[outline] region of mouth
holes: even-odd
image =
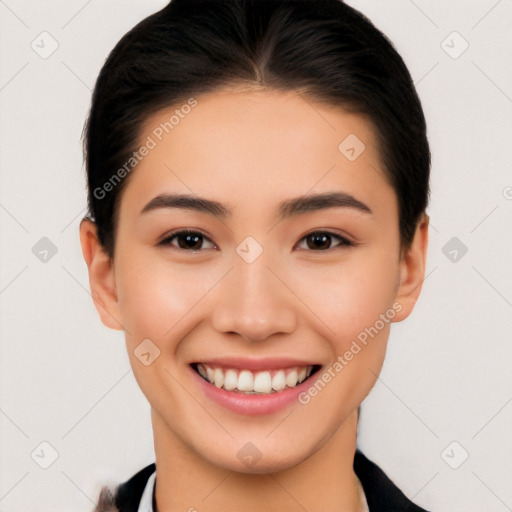
[[[195,372],[204,380],[217,388],[233,393],[244,395],[275,395],[297,387],[317,373],[321,366],[316,364],[281,368],[263,369],[257,371],[245,368],[232,368],[204,362],[198,362],[190,365]]]

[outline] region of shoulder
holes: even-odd
[[[429,512],[424,509],[416,505],[406,497],[403,493],[390,479],[379,466],[370,460],[360,451],[356,450],[354,461],[354,470],[362,484],[368,504],[370,512],[376,511],[383,512]]]

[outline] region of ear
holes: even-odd
[[[94,304],[104,325],[112,329],[119,330],[123,330],[118,304],[113,262],[107,254],[98,239],[96,223],[86,217],[80,222],[80,240],[82,248],[82,253],[88,268],[90,289]]]
[[[416,228],[413,240],[409,248],[402,251],[400,262],[400,280],[395,301],[401,305],[401,309],[393,319],[393,322],[402,321],[410,315],[419,296],[425,276],[426,259],[428,244],[428,236],[429,216],[424,213]]]

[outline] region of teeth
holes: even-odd
[[[227,390],[233,390],[237,388],[238,382],[237,372],[234,370],[230,369],[225,372],[224,388]]]
[[[272,389],[276,391],[280,391],[284,389],[286,386],[286,378],[284,370],[280,370],[273,376],[272,381]]]
[[[286,375],[286,382],[287,386],[291,387],[295,387],[297,383],[297,371],[298,370],[294,369]]]
[[[214,382],[215,386],[219,388],[223,387],[224,383],[224,374],[220,368],[218,368],[214,370]]]
[[[238,390],[243,391],[254,391],[254,383],[253,376],[251,372],[247,370],[242,370],[239,375],[238,378],[238,384],[237,386]]]
[[[270,393],[272,389],[272,380],[269,371],[263,371],[258,373],[257,373],[254,379],[254,385],[253,387],[254,391],[262,393]]]
[[[245,369],[241,370],[231,369],[213,368],[206,364],[197,364],[197,372],[206,380],[217,387],[225,389],[229,391],[242,392],[248,394],[268,394],[281,391],[287,387],[292,388],[306,379],[312,372],[314,366],[309,366],[287,369],[253,372]]]
[[[207,373],[204,366],[202,365],[198,365],[198,371],[201,376],[206,379],[208,379],[207,374]]]

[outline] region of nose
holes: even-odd
[[[297,328],[298,318],[296,309],[298,301],[287,285],[286,272],[279,272],[279,266],[269,258],[265,258],[265,251],[256,261],[249,263],[236,256],[234,260],[234,268],[228,273],[217,287],[217,299],[213,314],[213,326],[218,332],[229,333],[235,333],[247,340],[252,342],[265,340],[271,336],[280,333],[291,333]]]

